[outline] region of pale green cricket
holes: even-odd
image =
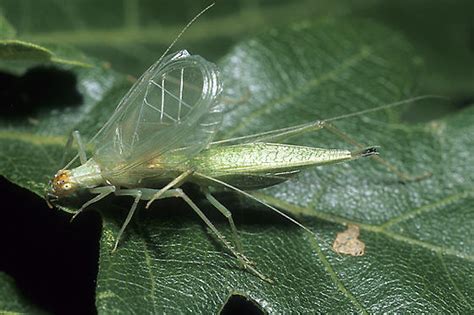
[[[53,201],[85,189],[96,196],[83,204],[75,215],[94,203],[111,194],[133,197],[134,201],[116,239],[113,251],[117,249],[121,237],[132,217],[140,200],[148,201],[147,209],[154,200],[174,197],[181,198],[188,204],[239,261],[243,267],[264,280],[271,281],[257,270],[243,252],[231,212],[211,194],[211,188],[224,188],[236,191],[265,205],[309,232],[315,234],[289,216],[251,195],[248,190],[264,188],[284,182],[305,168],[349,161],[378,154],[375,146],[355,150],[319,148],[278,143],[282,139],[302,133],[327,127],[330,121],[358,115],[408,102],[404,101],[322,121],[318,121],[254,135],[213,142],[214,136],[219,129],[222,118],[223,103],[219,97],[223,89],[217,65],[184,50],[165,56],[179,36],[162,57],[146,71],[122,99],[110,118],[86,146],[82,142],[78,131],[73,132],[73,137],[78,145],[78,154],[81,165],[67,170],[72,162],[57,172],[51,182],[47,199]],[[190,182],[199,185],[208,201],[227,218],[232,231],[234,244],[229,243],[207,217],[179,186],[186,182]],[[86,158],[86,148],[92,148],[92,157]],[[183,29],[182,33],[196,19],[198,15]]]

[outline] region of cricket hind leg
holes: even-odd
[[[248,142],[279,141],[310,132],[320,130],[324,127],[345,141],[354,145],[360,149],[365,147],[351,137],[332,125],[330,122],[359,116],[387,109],[401,106],[406,104],[423,100],[436,99],[449,100],[448,98],[437,95],[424,95],[390,103],[356,112],[346,114],[323,120],[319,120],[290,127],[260,133],[252,135],[244,136],[223,140],[212,142],[211,145],[226,143],[225,144],[237,142]],[[432,172],[427,172],[418,176],[413,176],[401,171],[394,165],[379,156],[375,156],[371,157],[383,165],[393,173],[397,175],[402,182],[418,181],[431,176]]]
[[[274,142],[279,141],[290,138],[294,136],[317,130],[322,129],[322,121],[317,121],[302,124],[280,129],[268,131],[250,135],[237,137],[223,140],[215,141],[211,143],[211,145],[222,144],[240,143],[255,142],[263,142],[270,141]]]
[[[272,280],[261,273],[253,267],[254,263],[248,259],[245,255],[234,248],[225,238],[214,225],[200,209],[187,195],[182,189],[178,188],[176,189],[169,190],[160,197],[162,198],[173,197],[177,197],[183,199],[195,212],[204,222],[207,226],[214,234],[232,254],[236,257],[243,268],[249,271],[263,280],[273,284]]]
[[[272,130],[252,135],[243,136],[229,139],[212,142],[211,144],[217,144],[238,142],[261,141],[277,141],[289,138],[298,135],[313,131],[316,131],[324,128],[324,125],[331,121],[341,120],[387,109],[396,107],[410,103],[428,99],[446,99],[445,97],[434,95],[425,95],[385,104],[380,106],[359,111],[338,116],[323,120],[318,120],[311,122],[293,126],[276,130]]]
[[[249,140],[262,142],[265,141],[280,141],[299,135],[320,130],[325,129],[337,136],[346,142],[351,144],[360,149],[367,148],[365,146],[354,139],[350,136],[339,129],[329,122],[324,120],[319,120],[313,122],[282,129],[262,133],[218,142],[214,142],[216,143],[231,142],[235,140],[240,140],[249,141]],[[417,176],[412,176],[400,170],[394,165],[381,157],[377,155],[373,155],[371,158],[383,165],[390,171],[396,175],[403,182],[419,181],[432,175],[431,171]]]

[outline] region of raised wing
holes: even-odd
[[[217,67],[199,56],[191,55],[184,50],[165,57],[150,67],[133,86],[121,101],[109,120],[92,140],[92,144],[94,149],[93,156],[101,167],[103,172],[119,172],[137,167],[154,159],[159,159],[161,165],[180,163],[198,153],[210,143],[222,120],[222,111],[217,100],[222,88]]]

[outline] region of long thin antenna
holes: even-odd
[[[193,23],[201,16],[207,11],[215,5],[215,3],[212,3],[205,8],[201,11],[193,18],[186,24],[177,36],[168,47],[161,56],[155,64],[159,64],[162,59],[166,56],[176,43],[182,36]]]
[[[372,108],[356,112],[330,118],[323,120],[325,122],[329,122],[343,119],[351,117],[363,115],[369,113],[378,111],[398,106],[412,102],[418,101],[420,100],[436,98],[440,99],[449,100],[449,98],[443,96],[435,95],[422,95],[424,96],[420,96],[407,99],[387,104]]]

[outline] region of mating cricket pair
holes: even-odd
[[[251,260],[244,255],[231,212],[211,194],[211,188],[230,189],[259,202],[311,233],[309,229],[279,210],[253,196],[247,191],[268,187],[286,181],[305,168],[354,160],[363,157],[375,157],[399,175],[403,181],[409,178],[377,156],[377,147],[363,147],[331,125],[332,121],[368,113],[414,101],[425,97],[419,97],[333,118],[247,136],[218,141],[213,139],[221,124],[224,105],[220,97],[223,87],[217,66],[201,57],[190,54],[184,50],[168,55],[170,49],[183,33],[206,8],[187,25],[158,61],[145,72],[122,99],[110,118],[87,145],[82,143],[79,131],[74,131],[72,136],[78,147],[78,155],[53,177],[47,197],[48,202],[54,202],[58,199],[85,189],[96,196],[83,204],[75,216],[87,207],[111,194],[133,197],[134,201],[117,236],[113,250],[117,249],[120,239],[136,210],[140,200],[147,201],[147,209],[156,199],[171,198],[181,198],[189,205],[223,244],[239,261],[244,268],[266,281],[272,281],[257,270]],[[357,146],[356,150],[318,148],[285,144],[281,143],[284,139],[323,128],[327,128]],[[233,240],[231,244],[180,187],[185,181],[199,185],[208,202],[226,217],[231,228]],[[81,166],[69,169],[78,156]],[[92,157],[87,159],[86,148],[92,150]]]

